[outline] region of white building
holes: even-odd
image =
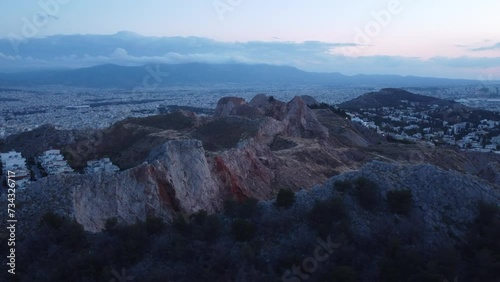
[[[466,121],[461,123],[452,125],[453,131],[454,129],[454,134],[457,134],[462,130],[466,129],[467,125]]]
[[[491,138],[491,142],[495,144],[500,145],[500,136],[496,136],[496,137]]]
[[[119,167],[113,164],[109,158],[102,158],[104,159],[89,161],[87,162],[87,166],[85,170],[85,173],[89,174],[103,172],[107,172],[111,173],[119,171]]]
[[[9,170],[13,170],[13,169],[26,167],[26,161],[19,152],[11,151],[12,152],[4,153],[0,153],[0,157],[2,162],[3,169],[4,171]]]
[[[47,174],[51,175],[63,173],[69,173],[74,171],[68,164],[62,155],[61,156],[60,150],[52,149],[51,150],[45,151],[42,155],[38,157],[39,162]]]
[[[3,174],[6,178],[9,174],[9,171],[14,173],[12,179],[16,181],[16,187],[20,189],[25,188],[29,181],[30,173],[26,165],[26,159],[18,152],[13,151],[6,153],[0,153],[0,157],[2,165],[3,170]]]

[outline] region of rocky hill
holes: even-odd
[[[422,95],[414,94],[405,90],[392,88],[384,88],[377,92],[371,92],[346,102],[339,105],[339,107],[346,109],[374,108],[389,107],[397,107],[401,105],[403,100],[412,103],[418,103],[424,105],[432,105],[434,104],[442,106],[456,104],[455,102],[432,97]]]
[[[30,236],[19,244],[18,253],[21,261],[19,271],[29,281],[106,281],[112,277],[108,267],[126,267],[127,273],[144,281],[162,281],[175,277],[176,281],[195,281],[202,277],[204,281],[284,281],[300,277],[293,270],[311,260],[317,267],[307,268],[309,281],[383,281],[443,281],[447,279],[495,281],[498,273],[495,262],[499,249],[496,243],[500,230],[500,191],[485,181],[453,171],[447,171],[432,165],[405,165],[376,161],[369,162],[360,169],[333,177],[324,184],[298,191],[285,207],[280,197],[258,202],[247,200],[238,202],[225,200],[224,210],[214,215],[200,211],[189,216],[179,211],[204,206],[210,213],[220,195],[214,182],[201,179],[191,172],[205,170],[200,141],[172,142],[153,151],[149,163],[122,173],[118,176],[104,175],[83,178],[75,176],[63,179],[73,187],[66,191],[60,191],[61,176],[49,178],[29,191],[19,193],[21,226],[24,236]],[[74,218],[88,230],[102,232],[86,236],[76,222],[61,218],[51,212]],[[321,261],[313,259],[318,246],[325,248]],[[151,214],[173,222],[166,227]],[[128,225],[116,224],[115,217]],[[105,230],[101,230],[102,221],[106,219]],[[178,164],[180,155],[187,161]],[[69,270],[60,272],[60,265]],[[178,174],[183,169],[188,175]]]
[[[433,108],[432,116],[441,117],[445,120],[451,122],[467,122],[478,123],[483,119],[497,120],[500,118],[500,114],[496,112],[475,108],[468,107],[454,101],[416,94],[400,89],[390,88],[386,88],[376,92],[371,92],[346,102],[340,104],[339,107],[346,110],[375,109],[379,109],[383,107],[404,108],[411,106],[418,109],[428,109]],[[436,108],[432,107],[439,106]]]
[[[229,97],[219,100],[214,117],[200,117],[189,111],[178,111],[151,117],[126,119],[106,129],[85,133],[60,132],[50,127],[10,138],[6,144],[32,154],[49,146],[62,146],[65,155],[75,167],[82,166],[86,160],[108,156],[122,168],[118,173],[64,174],[45,177],[16,192],[16,208],[18,240],[19,271],[25,281],[111,281],[114,269],[125,267],[142,281],[286,281],[296,281],[293,266],[311,258],[319,241],[335,247],[328,258],[307,274],[311,281],[401,281],[450,281],[457,277],[462,281],[496,281],[491,277],[497,277],[498,238],[500,230],[500,193],[499,154],[467,153],[451,149],[432,148],[416,144],[387,143],[383,137],[335,113],[335,108],[308,107],[316,102],[298,97],[287,103],[259,94],[250,101]],[[45,142],[38,145],[23,137],[49,134]],[[0,251],[5,251],[5,234],[0,232]],[[5,193],[0,196],[0,205],[8,206]],[[0,220],[7,223],[6,214],[1,212]]]
[[[282,188],[297,190],[324,183],[331,177],[346,172],[355,171],[372,160],[379,160],[390,163],[416,164],[429,163],[445,169],[474,174],[493,185],[499,185],[499,177],[495,170],[498,156],[482,157],[478,155],[472,156],[448,149],[431,149],[418,145],[388,144],[380,135],[337,115],[329,109],[311,109],[303,99],[298,97],[287,103],[259,94],[250,101],[229,97],[220,100],[212,118],[201,118],[190,112],[181,111],[140,119],[127,119],[101,131],[96,131],[84,138],[68,140],[63,152],[74,168],[82,167],[87,160],[109,156],[123,171],[110,175],[87,175],[77,174],[50,176],[33,183],[24,193],[23,199],[34,209],[25,209],[34,218],[46,211],[53,209],[72,216],[89,231],[98,231],[103,228],[107,219],[117,217],[121,222],[132,223],[137,219],[143,220],[149,216],[159,216],[170,222],[179,213],[192,213],[202,210],[213,212],[221,210],[223,201],[231,198],[242,200],[247,198],[266,199],[272,198]],[[48,200],[48,196],[58,200],[54,201]]]
[[[24,156],[28,158],[33,157],[38,154],[53,147],[56,148],[60,148],[87,139],[93,132],[93,130],[58,130],[52,125],[43,125],[33,130],[16,135],[12,135],[4,139],[0,139],[0,151],[3,152],[11,150],[17,150],[22,152]]]
[[[388,201],[387,194],[392,191],[411,191],[413,201],[411,205],[414,212],[420,219],[422,224],[419,231],[426,236],[424,243],[435,244],[440,244],[458,239],[464,239],[468,226],[477,215],[477,203],[482,202],[493,204],[500,204],[500,190],[489,183],[469,175],[464,175],[455,171],[446,171],[435,166],[427,164],[415,165],[408,165],[392,164],[374,161],[362,167],[359,171],[351,172],[330,179],[326,186],[335,188],[338,192],[342,193],[342,189],[338,186],[339,181],[344,182],[356,183],[357,179],[362,178],[367,179],[376,184],[378,196],[381,201]],[[381,208],[375,213],[365,213],[361,207],[352,212],[357,213],[356,228],[358,232],[374,231],[378,228],[377,223],[383,221],[384,212],[391,213],[388,209]],[[353,203],[351,207],[357,207]]]

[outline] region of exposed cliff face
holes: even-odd
[[[239,116],[253,119],[268,117],[277,122],[274,127],[280,127],[284,134],[294,137],[313,138],[328,138],[328,129],[321,124],[317,119],[315,115],[304,100],[300,97],[296,97],[286,104],[286,103],[276,100],[263,94],[258,94],[248,104],[236,98],[222,98],[218,103],[215,117]],[[282,133],[272,129],[271,134]],[[261,131],[261,135],[266,133]],[[270,120],[265,121],[269,124]]]
[[[328,129],[319,122],[316,117],[314,113],[310,110],[305,102],[299,97],[295,97],[294,99],[287,104],[287,114],[285,120],[286,125],[287,123],[287,134],[292,137],[315,138],[328,138],[329,134]]]
[[[34,218],[33,222],[47,211],[51,210],[72,216],[89,231],[101,231],[107,219],[115,217],[121,222],[133,223],[137,220],[144,220],[149,216],[159,216],[170,222],[176,212],[192,213],[202,209],[213,213],[220,204],[219,188],[212,179],[201,141],[197,140],[171,140],[153,150],[148,158],[148,162],[128,170],[115,174],[102,174],[84,175],[74,174],[50,176],[34,183],[26,190],[19,193],[20,200],[27,205],[20,212],[28,218]]]
[[[345,172],[356,171],[366,163],[376,159],[388,162],[411,163],[432,163],[438,166],[480,176],[494,184],[499,181],[496,159],[490,156],[487,166],[479,154],[473,158],[456,152],[435,149],[431,150],[415,145],[401,145],[385,144],[383,138],[368,130],[360,127],[326,109],[311,110],[303,99],[298,96],[287,104],[259,94],[248,103],[239,98],[223,98],[218,103],[216,117],[202,120],[191,114],[183,112],[140,120],[130,119],[103,131],[108,138],[82,141],[71,147],[76,156],[85,148],[87,153],[79,162],[96,154],[113,154],[125,163],[134,164],[132,168],[115,174],[87,175],[74,174],[53,176],[37,181],[25,191],[19,193],[19,201],[25,204],[21,210],[24,218],[33,218],[32,223],[49,210],[72,216],[89,231],[101,231],[107,219],[115,217],[126,223],[144,220],[149,216],[158,216],[168,221],[172,220],[176,213],[192,213],[202,209],[211,212],[219,210],[224,200],[230,198],[243,199],[249,197],[260,199],[271,199],[280,188],[298,190],[324,183],[331,177]],[[428,167],[416,167],[419,173],[413,174],[407,167],[371,165],[361,171],[381,182],[381,187],[396,187],[413,184],[412,176],[426,185],[427,193],[434,194],[431,184],[436,184],[440,193],[448,193],[444,184],[457,182],[452,180],[422,176],[432,173]],[[435,203],[435,199],[422,198],[422,202]],[[479,184],[470,183],[476,191]],[[457,173],[452,176],[461,179],[461,174]],[[468,195],[469,191],[459,191]]]
[[[121,222],[126,223],[133,223],[137,220],[144,220],[149,216],[158,216],[170,221],[173,217],[173,213],[179,209],[179,204],[174,191],[165,180],[167,175],[167,171],[164,167],[160,167],[144,164],[135,168],[115,175],[103,174],[98,174],[90,177],[83,175],[79,176],[79,183],[74,186],[71,192],[73,201],[72,202],[73,215],[77,221],[83,225],[86,230],[95,232],[103,229],[107,219],[116,218]],[[60,181],[68,181],[68,177],[62,176]],[[90,179],[90,181],[84,181]]]
[[[253,141],[249,141],[241,144],[238,148],[231,149],[215,157],[211,160],[213,176],[225,193],[225,197],[232,196],[241,199],[250,197],[258,199],[263,199],[271,197],[278,188],[273,186],[275,179],[275,172],[277,165],[276,160],[270,153],[269,148],[263,146]]]
[[[237,97],[224,97],[219,100],[216,107],[214,116],[217,117],[222,117],[229,116],[235,107],[240,106],[246,104],[246,102],[244,99]]]
[[[148,162],[151,166],[160,170],[165,170],[166,174],[160,179],[170,190],[178,204],[177,209],[188,212],[194,212],[203,209],[209,212],[214,212],[220,203],[219,190],[210,173],[210,170],[201,141],[192,140],[175,140],[167,142],[152,151],[148,158]]]

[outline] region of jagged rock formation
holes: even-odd
[[[308,106],[312,106],[319,105],[318,101],[313,97],[308,95],[301,95],[300,97]]]
[[[45,213],[52,209],[56,212],[72,216],[89,231],[101,231],[108,219],[116,217],[120,222],[133,223],[137,220],[145,220],[147,216],[154,216],[161,217],[168,221],[172,220],[175,213],[180,212],[192,213],[202,209],[213,213],[219,205],[221,198],[218,194],[218,187],[212,178],[202,145],[199,140],[174,140],[169,141],[153,150],[148,158],[148,162],[131,169],[115,174],[104,174],[84,175],[74,174],[50,176],[34,183],[27,190],[18,192],[19,201],[27,205],[20,211],[25,218],[32,218],[34,223]]]
[[[253,119],[260,118],[269,117],[276,121],[282,122],[280,129],[285,131],[284,134],[292,137],[315,138],[328,138],[328,129],[319,122],[313,112],[302,98],[296,97],[286,104],[271,97],[268,97],[263,94],[258,94],[248,104],[234,98],[222,98],[218,103],[216,111],[216,117],[237,116],[241,116]],[[273,130],[273,134],[278,133]]]
[[[327,138],[329,134],[328,129],[319,122],[316,117],[313,113],[308,107],[306,103],[299,97],[295,97],[292,101],[287,104],[287,114],[285,120],[287,124],[287,134],[292,137],[315,138]]]
[[[237,97],[224,97],[219,100],[216,107],[214,116],[217,117],[222,117],[230,115],[232,111],[235,107],[240,106],[246,104],[246,102],[244,99]]]
[[[201,119],[189,112],[181,112],[142,119],[128,119],[116,124],[97,135],[68,147],[66,153],[82,162],[87,159],[111,155],[128,169],[115,174],[89,175],[59,175],[41,179],[19,194],[19,201],[24,204],[22,211],[24,217],[33,219],[22,224],[36,223],[38,218],[51,209],[73,217],[89,231],[101,231],[107,219],[115,217],[121,222],[130,223],[152,216],[158,216],[170,222],[177,213],[192,213],[202,209],[211,212],[219,211],[224,200],[230,198],[243,199],[249,197],[260,199],[271,199],[281,187],[298,190],[327,182],[330,177],[346,172],[355,171],[368,162],[377,159],[392,163],[416,163],[429,162],[445,168],[471,173],[480,176],[494,184],[498,184],[498,175],[493,164],[489,166],[480,166],[481,161],[469,161],[468,157],[452,151],[431,150],[415,145],[387,145],[382,137],[339,116],[328,109],[310,109],[304,99],[297,97],[286,103],[258,94],[249,103],[239,98],[224,98],[219,101],[214,118]],[[415,176],[405,168],[378,166],[371,166],[365,171],[378,171],[379,176],[373,175],[374,179],[384,182],[383,187],[395,187],[399,185],[410,185],[413,176],[426,183],[422,176],[434,169],[424,167]],[[451,183],[430,177],[426,185]],[[432,187],[426,187],[428,193],[434,193]],[[445,193],[442,186],[438,186],[439,193]],[[453,177],[461,178],[462,174],[456,173]],[[399,176],[395,171],[405,171]]]
[[[173,208],[178,211],[194,212],[203,209],[209,212],[214,212],[219,205],[218,187],[212,178],[201,140],[176,140],[170,141],[160,146],[153,150],[148,158],[149,165],[159,171],[164,170],[166,174],[156,181],[163,185],[163,194],[169,196],[168,200]]]
[[[219,183],[219,187],[226,193],[226,197],[229,196],[239,199],[250,197],[261,199],[270,198],[275,192],[276,188],[272,187],[275,181],[275,171],[277,167],[277,161],[270,153],[270,149],[252,141],[250,141],[240,145],[239,147],[228,150],[219,155],[214,157],[211,162],[214,179]]]

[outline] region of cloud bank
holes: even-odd
[[[350,75],[359,74],[391,74],[475,79],[480,76],[487,74],[500,77],[500,58],[476,57],[460,57],[456,58],[438,57],[425,60],[420,58],[391,56],[349,56],[348,48],[369,48],[369,46],[361,46],[347,42],[332,43],[313,41],[299,43],[293,42],[222,42],[200,37],[146,37],[128,32],[122,32],[112,35],[60,35],[41,38],[34,38],[21,41],[5,38],[0,40],[0,71],[6,72],[43,69],[88,67],[101,64],[140,65],[152,63],[161,63],[170,64],[196,62],[211,63],[232,63],[290,65],[306,71],[329,72],[338,72]],[[500,43],[484,48],[494,49],[500,47]]]

